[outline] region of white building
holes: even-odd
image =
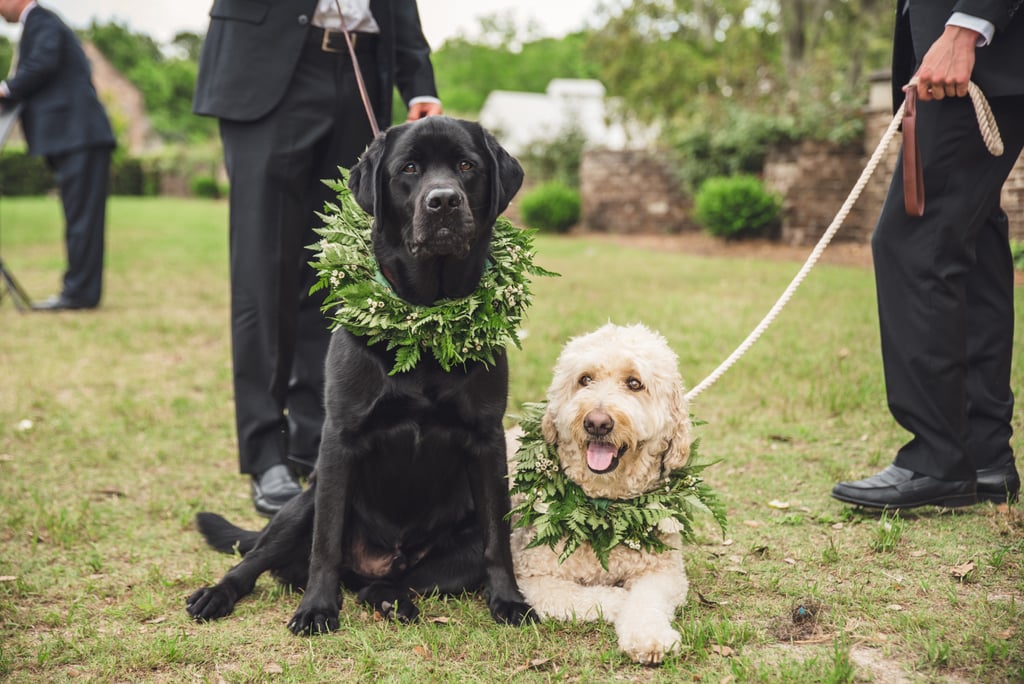
[[[515,155],[523,153],[532,143],[554,140],[575,129],[583,134],[589,146],[616,149],[631,147],[645,147],[654,138],[653,131],[633,125],[623,125],[612,117],[612,103],[605,96],[605,88],[599,81],[588,79],[553,79],[543,94],[495,90],[488,95],[480,112],[479,122],[497,136],[505,148]]]

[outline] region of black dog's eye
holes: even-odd
[[[634,377],[628,377],[626,380],[626,384],[629,389],[634,392],[638,392],[643,390],[644,386],[642,382],[638,379]]]
[[[463,172],[471,170],[475,168],[475,164],[471,161],[467,160],[463,160],[459,162],[458,167],[459,171],[463,171]]]
[[[589,385],[592,381],[592,377],[587,374],[583,374],[579,379],[578,384],[584,387]]]
[[[413,162],[408,162],[402,169],[402,173],[406,174],[410,174],[417,173],[418,169],[417,165]]]

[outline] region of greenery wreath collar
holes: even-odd
[[[317,252],[311,264],[318,272],[318,281],[310,291],[328,290],[322,309],[332,321],[332,330],[341,327],[373,344],[382,343],[395,352],[395,363],[389,374],[408,372],[418,364],[427,349],[445,371],[475,361],[491,367],[495,362],[495,352],[510,345],[519,347],[518,328],[531,301],[530,276],[557,276],[534,264],[533,231],[517,229],[505,217],[499,217],[494,227],[489,264],[477,289],[467,298],[441,300],[427,307],[410,304],[396,295],[379,270],[372,248],[372,219],[356,203],[347,185],[348,172],[342,168],[340,180],[325,182],[338,194],[338,204],[327,203],[323,215],[324,227],[317,230],[322,240],[309,248]]]
[[[516,455],[511,493],[525,497],[509,513],[514,528],[532,526],[536,533],[527,548],[545,544],[557,551],[557,544],[564,542],[557,561],[562,562],[583,544],[589,544],[605,571],[611,550],[620,544],[633,550],[660,553],[669,548],[660,536],[665,533],[678,532],[684,542],[693,542],[693,517],[696,510],[710,513],[724,533],[726,529],[725,510],[717,495],[698,475],[710,464],[696,464],[699,440],[691,444],[691,462],[685,467],[665,474],[662,486],[654,491],[626,500],[613,500],[588,497],[579,485],[568,478],[561,469],[555,446],[547,443],[541,433],[540,424],[547,402],[525,404],[520,421],[524,434]]]

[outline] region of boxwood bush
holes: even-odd
[[[710,234],[727,239],[734,239],[767,235],[780,224],[781,199],[767,191],[760,180],[750,175],[710,178],[702,184],[694,200],[694,214],[696,219]]]
[[[1014,268],[1019,271],[1024,271],[1024,241],[1011,241],[1011,247],[1014,265]]]
[[[553,181],[538,186],[524,194],[519,205],[519,210],[525,224],[529,227],[542,231],[564,233],[579,221],[581,210],[580,194],[561,182]]]

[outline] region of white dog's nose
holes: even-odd
[[[587,413],[584,419],[584,427],[587,433],[593,436],[602,437],[611,432],[614,427],[614,421],[611,416],[602,411],[596,409]]]

